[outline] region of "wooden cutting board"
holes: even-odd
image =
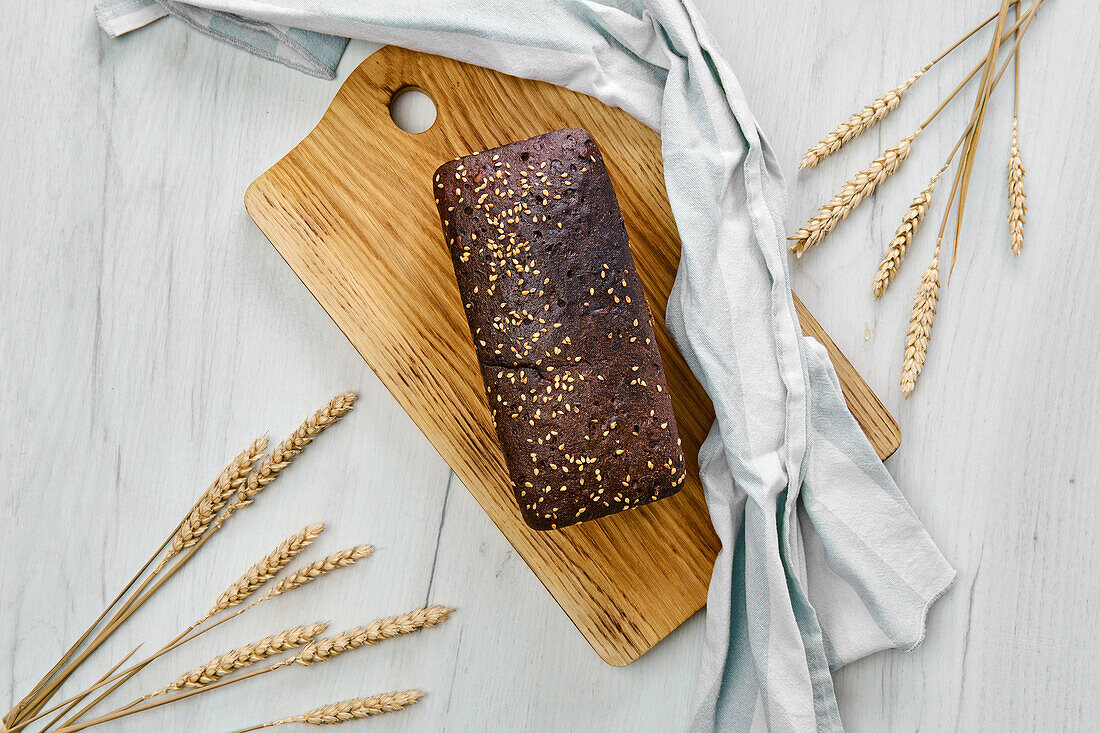
[[[631,663],[705,604],[708,584],[719,543],[711,528],[694,458],[714,418],[712,405],[671,342],[663,317],[679,258],[680,244],[665,190],[659,136],[624,112],[564,88],[521,79],[439,57],[387,46],[369,57],[347,79],[317,127],[299,145],[249,186],[244,201],[250,215],[458,476],[603,659],[614,666]],[[691,476],[680,494],[639,509],[557,531],[535,532],[523,524],[511,493],[506,468],[494,434],[469,332],[432,194],[432,173],[445,160],[567,126],[588,128],[600,145],[625,219],[632,251],[650,308]],[[901,442],[897,424],[816,321],[797,301],[803,330],[827,345],[851,409],[882,458],[892,453]],[[387,108],[397,93],[411,86],[425,91],[436,103],[437,119],[428,131],[413,135],[396,127]]]

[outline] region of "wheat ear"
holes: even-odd
[[[897,87],[891,90],[853,114],[808,150],[799,165],[799,169],[813,168],[826,158],[837,152],[847,143],[865,132],[883,119],[899,105],[902,98],[911,86],[931,67],[930,63]]]
[[[904,216],[881,261],[872,283],[874,296],[878,298],[883,294],[896,274],[931,203],[933,194],[938,181],[949,165],[950,160],[929,182],[925,189],[914,198]]]
[[[327,630],[328,625],[321,622],[286,630],[276,635],[266,637],[256,642],[230,651],[180,676],[169,685],[144,697],[141,701],[184,688],[198,688],[212,683],[238,670],[313,641]]]
[[[242,614],[251,608],[279,594],[269,593],[251,604],[191,635],[193,631],[217,613],[230,607],[238,605],[281,570],[292,559],[302,551],[324,530],[324,524],[305,528],[285,541],[264,559],[254,565],[222,594],[211,609],[150,657],[113,677],[102,679],[90,688],[72,699],[77,702],[91,692],[108,683],[115,683],[65,724],[74,722],[139,672],[150,663],[164,654],[225,622]],[[131,707],[162,693],[158,691],[130,703],[127,707]],[[294,588],[283,588],[284,592]],[[350,562],[335,566],[342,567]]]
[[[1024,238],[1024,227],[1027,209],[1024,185],[1025,170],[1022,161],[1018,139],[1018,121],[1014,117],[1010,159],[1008,176],[1010,209],[1009,214],[1009,226],[1011,238],[1011,244],[1014,255],[1019,256],[1021,252]]]
[[[233,460],[205,492],[172,538],[168,553],[153,570],[154,575],[173,557],[183,550],[196,544],[212,523],[218,513],[225,505],[228,500],[245,482],[254,465],[267,448],[268,440],[265,436],[257,439]]]
[[[361,545],[341,551],[301,568],[295,570],[281,580],[262,598],[257,603],[264,601],[300,587],[335,569],[342,568],[370,555],[375,548],[371,545]]]
[[[233,492],[243,486],[247,475],[267,445],[266,436],[256,440],[233,460],[199,499],[188,514],[123,589],[24,699],[4,717],[3,724],[10,729],[21,721],[38,716],[40,710],[78,666],[91,654],[138,608],[181,567],[207,538],[213,517]],[[77,653],[78,649],[121,600],[124,604],[111,618],[106,627],[100,631],[82,651]],[[130,591],[142,574],[166,547],[169,552],[131,593]],[[189,551],[162,576],[161,573],[168,561],[185,549]]]
[[[349,411],[357,398],[354,393],[348,392],[337,396],[302,425],[253,471],[238,489],[236,495],[221,514],[189,548],[181,560],[168,569],[163,576],[153,573],[130,594],[121,609],[115,613],[104,629],[97,634],[83,651],[77,654],[77,650],[106,616],[109,611],[137,581],[140,574],[152,563],[153,557],[147,563],[100,616],[42,679],[26,697],[4,716],[3,723],[9,727],[20,721],[35,716],[80,663],[90,655],[120,625],[181,567],[199,547],[213,535],[235,511],[251,502],[255,495],[281,471],[314,437]],[[171,544],[170,538],[162,545],[162,549]]]
[[[370,697],[349,700],[321,707],[300,715],[268,723],[241,731],[239,733],[287,724],[296,724],[321,725],[336,724],[398,711],[417,702],[426,693],[416,690],[408,690],[401,692],[393,692]]]
[[[918,128],[915,132],[905,138],[898,144],[887,149],[867,167],[846,183],[842,190],[823,206],[815,216],[789,238],[793,243],[790,248],[799,258],[806,250],[818,244],[863,200],[874,193],[877,187],[889,176],[896,172],[903,161],[907,159],[911,151],[911,145],[924,128]]]
[[[349,391],[336,396],[299,426],[297,430],[277,445],[237,492],[235,503],[242,507],[250,503],[252,498],[269,483],[321,433],[349,412],[358,396]]]
[[[356,561],[372,554],[374,548],[370,545],[362,545],[341,551],[321,560],[293,571],[264,596],[232,614],[225,617],[190,636],[188,634],[198,626],[199,622],[191,625],[182,633],[147,659],[113,676],[106,676],[79,696],[70,699],[39,715],[41,716],[57,710],[65,705],[117,680],[119,685],[125,682],[150,663],[164,654],[229,620],[242,614],[254,606],[297,588],[322,576],[333,570],[349,566]],[[25,723],[33,722],[39,718],[33,718]],[[154,695],[150,695],[141,699],[146,700]],[[110,692],[118,687],[111,687]]]
[[[231,516],[239,509],[251,504],[257,494],[270,483],[322,432],[350,412],[357,398],[355,393],[347,392],[336,396],[299,426],[297,430],[281,442],[261,461],[259,466],[249,474],[246,481],[237,489],[236,494],[222,515],[218,517],[213,526],[215,532]]]
[[[18,720],[35,716],[44,704],[44,698],[49,698],[57,686],[51,686],[51,692],[43,692],[52,679],[87,639],[108,614],[138,582],[142,574],[154,563],[155,559],[166,547],[169,554],[158,563],[130,600],[147,587],[170,559],[186,547],[196,543],[209,525],[205,518],[212,517],[217,510],[211,511],[206,505],[215,505],[224,492],[231,493],[227,487],[231,485],[235,489],[266,446],[266,438],[260,438],[234,459],[200,498],[170,536],[153,553],[146,562],[62,657],[36,685],[33,690],[3,717],[3,725],[11,730]],[[97,636],[91,647],[96,649],[106,636]],[[60,675],[66,679],[75,666],[71,665]],[[118,614],[112,621],[119,619]]]
[[[364,646],[376,644],[384,640],[413,633],[425,627],[431,628],[445,621],[454,610],[439,605],[412,611],[396,617],[375,620],[370,623],[333,636],[319,639],[305,646],[294,661],[299,665],[308,666],[318,662],[326,661],[347,651],[351,651]]]
[[[916,380],[921,372],[926,360],[928,346],[937,308],[940,287],[939,262],[942,240],[935,247],[932,261],[924,274],[915,298],[906,341],[904,361],[900,385],[902,392],[907,400],[914,388]]]
[[[181,690],[177,694],[138,704],[128,705],[94,719],[81,722],[69,722],[53,733],[75,733],[80,730],[185,699],[193,695],[206,693],[224,686],[241,682],[251,678],[270,673],[296,663],[306,665],[332,658],[338,654],[365,645],[374,644],[384,639],[411,633],[427,626],[434,626],[447,618],[453,609],[436,606],[431,608],[420,609],[396,618],[381,620],[340,635],[340,645],[330,645],[328,639],[320,639],[306,645],[299,654],[271,665],[252,668],[235,675],[221,679],[201,688]],[[245,730],[256,730],[263,725]]]
[[[286,539],[274,550],[247,570],[238,580],[233,583],[220,595],[206,615],[195,624],[196,626],[221,611],[241,603],[268,581],[274,577],[295,557],[299,554],[325,530],[324,523],[305,527],[297,533]]]
[[[194,630],[218,613],[243,602],[257,590],[274,577],[294,558],[313,542],[325,529],[323,523],[306,527],[285,540],[274,550],[252,566],[223,592],[205,614],[189,626],[166,647],[171,648],[184,639]],[[88,711],[138,672],[145,664],[138,666],[96,698],[76,715],[65,721],[66,726],[73,724]],[[121,709],[129,708],[161,693],[157,692],[134,701]]]
[[[996,18],[998,14],[994,13],[974,27],[911,77],[900,85],[854,114],[815,145],[808,150],[798,169],[816,166],[820,161],[838,151],[842,146],[880,121],[898,106],[905,93],[927,71]],[[949,97],[954,97],[958,92],[958,88]]]

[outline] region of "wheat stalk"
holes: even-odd
[[[900,387],[907,400],[910,395],[926,360],[929,341],[937,308],[940,287],[939,262],[942,240],[935,247],[932,261],[924,274],[915,298],[906,340],[905,353]]]
[[[853,179],[804,226],[789,238],[793,243],[790,248],[799,258],[809,248],[816,245],[866,197],[872,194],[879,184],[897,169],[908,154],[912,142],[946,107],[978,72],[987,69],[982,78],[982,91],[979,95],[979,101],[995,86],[1000,75],[988,83],[988,55],[961,81],[930,115],[919,125],[914,133],[897,146],[889,149]],[[1012,34],[1016,32],[1016,41],[1010,53],[1015,53],[1038,7],[1045,0],[1036,0],[1026,14],[1020,18],[1006,32],[1003,21],[1003,14],[999,12],[985,21],[998,20],[993,45],[998,49],[1008,41]],[[971,161],[973,146],[977,140],[973,134],[976,127],[980,126],[985,107],[981,104],[975,110],[964,137],[967,144],[964,160]],[[965,193],[960,198],[959,215],[963,212]],[[969,174],[970,161],[959,169]],[[961,40],[977,32],[977,28]]]
[[[265,456],[258,467],[248,475],[247,480],[237,489],[236,494],[222,515],[218,517],[213,526],[214,532],[231,516],[239,509],[251,504],[257,494],[270,483],[322,432],[350,412],[357,398],[354,392],[346,392],[336,396],[299,426],[297,430],[277,445],[269,455]]]
[[[974,27],[910,78],[852,115],[806,152],[799,166],[799,170],[814,167],[827,157],[838,151],[846,143],[865,132],[883,119],[900,104],[901,99],[912,85],[931,68],[996,18],[998,14],[994,13]],[[948,97],[940,109],[950,101],[980,69],[982,65],[978,65]],[[1008,34],[1004,34],[1007,41]]]
[[[327,660],[345,651],[376,643],[384,639],[415,632],[421,628],[433,626],[445,620],[454,610],[440,606],[415,610],[396,618],[380,620],[338,636],[341,642],[337,645],[329,645],[330,639],[321,639],[307,644],[299,654],[271,665],[250,669],[239,674],[221,679],[199,688],[182,690],[172,696],[120,708],[92,720],[80,722],[70,721],[52,733],[73,733],[97,725],[182,700],[194,695],[206,693],[225,686],[270,673],[296,663],[308,666],[313,663]],[[255,730],[263,725],[246,730]]]
[[[42,679],[36,684],[35,688],[4,716],[3,725],[10,729],[18,723],[37,716],[39,711],[79,665],[90,655],[169,578],[182,567],[204,541],[209,538],[210,520],[216,512],[213,505],[222,505],[234,489],[239,489],[258,456],[267,446],[266,436],[255,441],[232,461],[194,505],[192,509],[121,591]],[[106,625],[80,653],[76,652],[107,615],[121,600],[123,604]],[[168,554],[134,590],[130,591],[164,548],[168,548]],[[188,549],[187,553],[162,576],[160,574],[167,562],[184,549]]]
[[[131,600],[139,606],[153,593],[212,536],[223,526],[225,521],[239,509],[251,504],[257,494],[277,477],[279,473],[321,433],[349,412],[358,398],[354,392],[345,392],[333,398],[298,427],[295,432],[285,439],[251,471],[228,482],[236,486],[235,494],[222,513],[192,542],[182,560],[171,568],[166,575],[141,597],[136,597],[145,587],[144,583]],[[218,611],[217,604],[212,611],[190,627],[189,631]],[[246,452],[251,452],[258,443],[254,443]],[[227,489],[223,501],[230,496]],[[262,438],[264,448],[267,441]]]
[[[950,160],[929,182],[925,189],[914,198],[904,216],[881,261],[872,283],[874,296],[878,298],[883,294],[896,274],[931,203],[934,190],[940,178],[950,163]]]
[[[865,132],[883,119],[899,105],[901,100],[910,87],[926,72],[960,45],[998,16],[994,14],[976,26],[955,43],[907,80],[852,115],[807,151],[799,166],[799,170],[814,167],[827,157],[835,153],[851,140]]]
[[[793,242],[790,248],[799,258],[810,248],[820,243],[862,200],[871,195],[886,178],[896,172],[904,160],[908,158],[912,143],[924,128],[919,128],[898,144],[887,149],[867,167],[846,183],[842,190],[820,208],[819,213],[788,238]]]
[[[198,688],[216,681],[242,668],[313,641],[327,629],[328,624],[319,622],[308,625],[296,627],[228,652],[211,660],[180,676],[169,685],[142,698],[143,700],[185,688]]]
[[[222,593],[209,610],[151,658],[135,666],[111,686],[65,722],[66,727],[73,724],[86,713],[111,694],[159,655],[183,642],[191,632],[216,614],[241,603],[272,578],[319,536],[325,529],[323,523],[306,527],[282,542],[277,548],[251,567]],[[137,705],[153,695],[149,695],[129,703],[123,710]],[[247,608],[266,600],[260,599]]]
[[[929,64],[898,86],[851,115],[847,120],[839,125],[807,151],[799,165],[799,170],[815,167],[824,159],[838,151],[851,140],[865,132],[883,119],[899,105],[902,98],[908,90],[932,65]]]
[[[252,566],[236,581],[229,586],[218,598],[204,617],[193,625],[196,626],[221,611],[239,604],[276,575],[295,557],[299,554],[325,530],[324,523],[305,527],[295,534],[285,540],[274,550]]]
[[[308,666],[318,662],[326,661],[347,651],[351,651],[366,645],[374,645],[384,640],[413,633],[425,627],[431,628],[446,620],[454,609],[436,605],[428,608],[421,608],[395,617],[375,620],[370,623],[333,636],[319,639],[306,645],[293,661],[299,665]]]
[[[254,443],[249,449],[248,468],[253,469],[246,474],[244,462],[234,462],[207,491],[132,579],[84,633],[21,701],[3,717],[4,725],[24,727],[29,720],[39,718],[39,712],[78,666],[90,655],[131,615],[184,565],[204,543],[223,526],[226,519],[239,509],[249,504],[260,490],[269,483],[320,433],[350,411],[357,397],[350,392],[339,395],[311,417],[256,466],[254,457],[262,451],[263,445]],[[166,569],[164,561],[131,593],[131,589],[166,547],[171,557],[183,553],[179,560]],[[64,729],[87,727],[74,722],[138,670],[132,669],[102,695],[63,725]],[[77,652],[114,606],[121,602],[122,606],[82,651]],[[84,696],[86,692],[68,701],[68,711]],[[217,506],[229,498],[233,497],[216,518]],[[102,678],[95,688],[108,682]]]
[[[216,510],[211,511],[207,506],[212,506],[219,501],[223,504],[231,490],[239,486],[259,455],[266,447],[267,439],[262,437],[255,441],[229,464],[196,503],[187,516],[179,523],[171,536],[163,542],[127,584],[50,670],[22,700],[3,717],[3,725],[11,729],[18,720],[34,716],[44,703],[87,655],[93,651],[110,635],[110,631],[103,632],[95,638],[77,661],[62,669],[78,649],[153,563],[157,555],[167,547],[169,551],[167,557],[161,560],[111,621],[115,626],[127,617],[135,606],[133,602],[163,568],[167,561],[183,549],[199,542]]]
[[[319,725],[336,724],[397,711],[414,704],[426,694],[418,690],[408,690],[401,692],[394,692],[363,698],[354,699],[324,706],[300,715],[267,723],[237,732],[242,733],[285,724],[298,724]]]
[[[276,446],[270,454],[261,463],[257,470],[250,474],[246,482],[237,492],[235,502],[240,506],[246,506],[259,491],[269,483],[321,433],[349,412],[358,396],[351,392],[346,392],[335,397],[298,427],[296,431]]]
[[[277,574],[325,530],[323,523],[306,527],[282,542],[277,548],[251,567],[219,596],[210,610],[188,627],[161,651],[169,649],[187,638],[188,634],[216,614],[241,603]],[[151,658],[126,674],[112,686],[98,696],[75,715],[65,721],[65,727],[71,725],[136,674]],[[130,708],[160,693],[154,693],[129,703],[124,709]],[[267,599],[259,599],[254,605]]]
[[[1020,152],[1018,136],[1019,80],[1020,52],[1017,48],[1013,57],[1014,86],[1013,101],[1013,127],[1008,176],[1010,209],[1009,217],[1010,240],[1014,255],[1018,257],[1022,249],[1023,241],[1023,232],[1026,215],[1026,196],[1023,183],[1025,173]],[[1017,20],[1020,15],[1020,0],[1015,0],[1014,11]]]
[[[989,107],[989,100],[1001,75],[994,75],[997,60],[1000,49],[1000,39],[1012,0],[1002,0],[994,37],[987,56],[972,117],[972,122],[968,130],[958,173],[960,184],[955,221],[952,258],[949,270],[949,280],[956,264],[965,209],[968,201],[969,185],[973,172],[976,155],[984,125],[985,116]],[[1022,32],[1017,35],[1017,40],[1009,59],[1004,63],[1006,68],[1022,37]],[[1032,11],[1037,7],[1037,3],[1033,3]]]
[[[238,488],[244,484],[255,463],[266,450],[268,440],[265,436],[257,439],[233,460],[203,494],[193,509],[172,538],[168,553],[154,569],[153,574],[159,572],[169,560],[183,550],[196,544],[212,523],[218,513]]]
[[[1022,249],[1027,208],[1024,184],[1025,169],[1023,165],[1018,142],[1018,123],[1014,117],[1008,178],[1009,184],[1009,200],[1010,204],[1009,223],[1012,250],[1015,256],[1019,256]]]
[[[370,555],[374,549],[372,545],[360,545],[336,553],[292,572],[284,578],[280,579],[276,585],[256,603],[264,601],[284,593],[298,588],[335,569],[342,568]]]
[[[245,607],[217,621],[190,635],[200,622],[194,623],[175,638],[152,655],[131,667],[114,674],[121,662],[95,684],[81,693],[66,700],[36,717],[22,723],[15,730],[65,706],[110,683],[118,681],[107,693],[112,692],[135,675],[154,660],[220,625],[244,613],[254,606],[309,583],[333,570],[349,566],[356,561],[372,554],[374,548],[370,545],[360,545],[333,554],[328,557],[293,571],[264,596]]]

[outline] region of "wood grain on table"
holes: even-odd
[[[374,556],[302,593],[266,604],[144,671],[131,691],[142,694],[218,653],[295,624],[323,618],[339,629],[431,601],[460,609],[445,626],[313,669],[291,670],[122,722],[111,730],[229,730],[349,697],[417,686],[430,692],[414,709],[361,724],[373,730],[683,730],[704,631],[700,613],[630,667],[613,670],[600,660],[242,210],[244,187],[312,129],[338,88],[194,34],[170,19],[113,42],[95,29],[91,1],[74,6],[15,5],[4,26],[0,159],[8,181],[0,223],[0,415],[10,430],[0,445],[0,491],[9,520],[0,540],[0,644],[11,660],[0,677],[0,703],[17,699],[94,616],[230,457],[265,429],[278,438],[334,393],[353,388],[363,396],[354,413],[311,447],[256,505],[193,559],[195,564],[98,656],[104,666],[138,642],[170,638],[250,564],[307,521],[329,522],[316,554],[367,541],[379,546]],[[919,238],[890,293],[874,302],[870,278],[904,208],[946,156],[971,108],[969,95],[929,127],[901,172],[792,269],[795,289],[902,424],[906,444],[886,465],[960,576],[958,583],[931,611],[927,641],[912,654],[879,654],[836,673],[841,712],[850,731],[1094,730],[1100,723],[1100,632],[1090,620],[1100,599],[1095,571],[1100,387],[1091,367],[1100,348],[1100,261],[1091,255],[1090,198],[1100,183],[1092,137],[1100,125],[1100,90],[1095,82],[1100,18],[1086,0],[1053,0],[1026,37],[1021,72],[1021,135],[1029,198],[1027,245],[1018,261],[1008,252],[1004,177],[1011,124],[1009,96],[995,95],[980,149],[958,267],[942,298],[927,367],[909,402],[896,391],[909,307],[932,241]],[[802,150],[849,113],[900,82],[994,7],[970,0],[915,11],[907,3],[730,3],[698,2],[789,178],[788,227],[800,225],[852,173],[912,128],[973,64],[981,38],[920,80],[888,122],[809,174],[793,175]],[[339,69],[346,76],[370,48],[355,42]]]

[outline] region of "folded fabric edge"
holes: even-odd
[[[110,38],[115,38],[145,26],[168,15],[168,12],[163,9],[152,0],[100,0],[94,7],[94,15],[99,26]]]
[[[347,38],[316,33],[317,37],[331,38],[342,42],[332,62],[327,64],[311,50],[289,36],[284,30],[273,24],[262,21],[256,21],[220,11],[212,11],[169,0],[156,0],[159,6],[195,30],[264,59],[271,60],[314,77],[329,80],[336,78],[336,69],[348,42]],[[264,49],[254,38],[258,35],[265,35],[276,43],[273,50]],[[195,13],[209,13],[212,19],[209,25],[199,21]],[[279,54],[280,47],[287,50],[293,55]],[[240,34],[241,38],[231,34],[231,30]]]
[[[835,669],[867,655],[886,650],[909,652],[917,648],[926,636],[928,614],[933,604],[953,586],[959,575],[942,554],[878,457],[865,455],[866,463],[850,477],[829,468],[859,465],[858,456],[851,465],[843,460],[863,437],[843,398],[818,391],[814,420],[821,423],[826,413],[848,415],[847,427],[830,440],[818,433],[815,438],[815,459],[801,498],[808,521],[803,525],[810,574],[823,580],[823,573],[844,581],[831,584],[835,591],[826,597],[810,592],[815,606],[825,614],[823,625],[826,636],[836,641],[829,665]],[[814,339],[805,339],[811,359],[813,384],[839,386],[838,378],[823,346]],[[843,624],[835,624],[840,617],[861,619],[882,629],[882,638],[854,645]],[[865,566],[866,557],[878,558],[897,575],[893,596],[881,572],[869,572]],[[843,546],[856,552],[837,554],[838,530],[844,530],[871,544],[860,553],[860,544],[846,541]],[[894,528],[893,532],[869,531],[864,514],[869,511]],[[895,533],[906,529],[912,543],[904,556],[897,555]],[[858,509],[851,504],[852,498],[869,491],[872,499],[886,500],[878,509],[865,497],[858,500]],[[884,603],[891,597],[904,601],[884,606],[868,602],[878,597]],[[848,490],[819,492],[816,486],[834,487],[847,484]],[[845,587],[851,595],[834,592]]]
[[[281,28],[273,24],[251,20],[228,13],[192,8],[185,3],[153,0],[99,0],[94,7],[96,22],[109,37],[115,38],[145,26],[168,15],[173,15],[195,30],[264,59],[271,60],[314,77],[329,80],[336,78],[336,70],[349,41],[348,38],[302,30],[295,39],[291,34],[294,28]],[[218,27],[212,22],[208,25],[198,21],[191,13],[210,13]],[[258,36],[265,36],[271,40],[261,43],[255,41]],[[273,41],[273,49],[264,48]]]
[[[928,615],[932,607],[947,591],[951,589],[957,580],[959,575],[958,571],[952,568],[952,572],[949,578],[946,579],[942,587],[927,600],[922,610],[919,623],[917,639],[907,647],[898,646],[895,650],[904,653],[909,653],[914,651],[922,644],[926,637],[927,629],[927,621]]]

